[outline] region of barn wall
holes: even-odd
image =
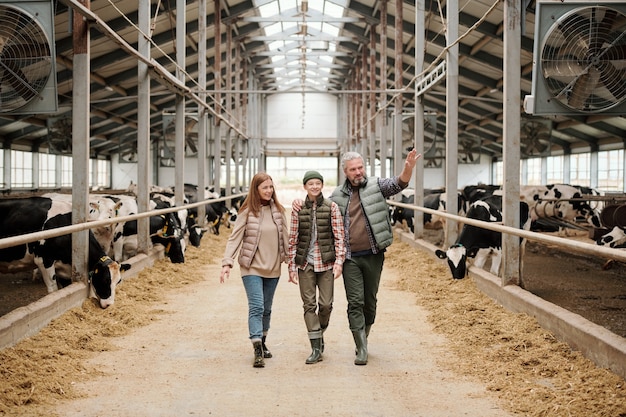
[[[329,94],[304,94],[304,104],[302,94],[275,94],[267,98],[267,136],[269,141],[273,138],[337,138],[337,119],[338,115],[337,98]],[[303,114],[305,124],[303,127]]]

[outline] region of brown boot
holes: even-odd
[[[260,341],[254,341],[253,344],[255,356],[253,367],[258,368],[263,368],[265,365],[263,357],[263,353],[262,342]]]

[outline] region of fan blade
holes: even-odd
[[[197,148],[194,141],[192,139],[188,138],[186,138],[185,142],[190,151],[195,154],[196,152],[197,154]]]
[[[582,109],[585,103],[598,83],[601,73],[596,68],[590,68],[588,73],[582,75],[577,79],[572,88],[568,101],[568,105],[577,109]]]
[[[590,53],[595,54],[600,51],[603,43],[607,39],[612,27],[615,22],[617,15],[617,11],[610,9],[606,9],[606,12],[601,22],[598,23],[595,28],[592,32],[592,39],[590,43]]]
[[[545,78],[562,77],[577,77],[583,75],[585,72],[585,67],[579,61],[573,60],[552,60],[548,61],[544,61],[542,64],[543,73]]]
[[[589,49],[588,37],[586,35],[586,31],[582,30],[576,31],[572,30],[573,27],[583,27],[587,26],[587,19],[584,17],[574,13],[559,21],[558,27],[565,39],[571,40],[574,42],[567,42],[572,52],[582,52],[584,56],[578,56],[579,59],[584,59],[586,54]],[[578,44],[575,48],[573,44]]]
[[[610,63],[604,62],[599,65],[599,69],[601,70],[600,80],[613,96],[617,100],[623,100],[626,96],[626,70],[618,70]]]

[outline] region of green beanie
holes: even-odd
[[[312,170],[306,172],[303,179],[303,183],[305,186],[307,182],[312,179],[319,179],[323,184],[324,180],[323,177],[319,172]]]

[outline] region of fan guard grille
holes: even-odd
[[[542,74],[548,90],[555,99],[568,108],[581,112],[599,112],[607,110],[626,100],[626,15],[612,8],[611,7],[584,7],[573,10],[559,18],[547,33],[541,53],[541,62]]]
[[[8,5],[0,5],[0,64],[0,112],[9,112],[17,110],[37,98],[47,85],[53,66],[53,58],[49,40],[44,29],[34,17],[22,10],[17,9]]]

